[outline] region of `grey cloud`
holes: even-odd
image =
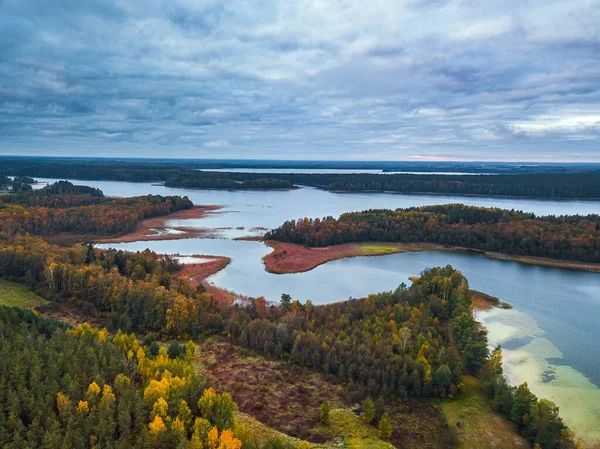
[[[550,2],[539,0],[484,3],[458,0],[378,2],[300,0],[292,3],[275,0],[256,2],[214,0],[86,1],[63,0],[51,2],[2,0],[0,10],[0,154],[78,154],[79,149],[112,155],[126,150],[129,156],[163,156],[166,147],[171,155],[194,157],[357,158],[405,159],[420,156],[478,159],[569,159],[575,152],[581,160],[599,160],[600,117],[600,39],[597,32],[598,11],[590,1]]]

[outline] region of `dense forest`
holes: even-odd
[[[0,196],[0,277],[26,284],[43,297],[56,302],[72,301],[84,315],[104,318],[113,329],[141,332],[159,332],[165,335],[198,335],[208,327],[211,332],[218,331],[220,320],[214,320],[217,313],[210,297],[172,274],[179,269],[178,263],[169,257],[149,252],[134,254],[117,251],[99,251],[91,245],[79,245],[60,247],[44,240],[62,233],[82,234],[88,236],[125,233],[134,230],[140,219],[189,208],[193,205],[187,198],[154,196],[120,199],[105,198],[100,190],[60,182],[37,191]]]
[[[551,216],[537,217],[533,214],[498,209],[467,206],[459,204],[420,207],[392,210],[372,210],[343,214],[337,219],[330,217],[287,221],[282,226],[267,233],[265,238],[316,247],[353,242],[380,241],[409,243],[422,242],[510,254],[587,262],[600,263],[600,219],[597,215],[581,216]]]
[[[543,174],[503,175],[467,175],[399,174],[375,174],[356,173],[352,174],[269,174],[270,178],[284,180],[296,185],[311,186],[333,191],[350,192],[379,192],[463,195],[499,196],[546,198],[581,198],[600,199],[600,174],[573,174],[547,175]],[[265,174],[255,173],[230,173],[199,171],[192,171],[168,181],[169,185],[175,187],[185,187],[185,182],[202,179],[221,179],[225,177],[234,181],[247,182],[263,178]]]
[[[183,175],[170,178],[164,183],[168,187],[179,187],[186,188],[209,189],[249,190],[278,189],[290,189],[296,187],[289,181],[284,179],[262,178],[253,179],[241,181],[223,178],[212,178],[196,176],[187,176]]]
[[[324,372],[352,385],[351,390],[375,395],[390,395],[428,397],[444,397],[457,394],[457,387],[465,368],[472,373],[477,373],[483,364],[487,355],[486,335],[472,318],[470,312],[471,299],[467,281],[461,273],[449,266],[426,271],[410,289],[403,285],[394,291],[322,306],[304,305],[284,301],[279,310],[283,315],[273,314],[256,300],[247,310],[239,310],[229,319],[228,330],[242,345],[276,357],[288,357],[294,363]],[[451,342],[454,338],[462,356],[452,349]]]
[[[147,251],[142,253],[127,253],[120,251],[101,251],[94,249],[91,245],[62,248],[31,236],[20,236],[8,241],[0,241],[0,277],[27,285],[44,298],[58,302],[72,302],[85,316],[101,318],[107,321],[111,330],[135,331],[141,333],[156,332],[164,335],[183,336],[217,332],[221,329],[221,320],[212,298],[204,292],[193,287],[179,277],[170,275],[178,270],[179,266],[173,259]]]
[[[70,183],[62,181],[39,190],[0,196],[0,239],[6,239],[12,236],[25,233],[45,236],[63,233],[104,235],[123,234],[135,230],[137,223],[144,218],[165,215],[183,209],[190,209],[194,204],[186,197],[165,197],[154,195],[122,199],[106,198],[100,190],[82,186],[74,186]]]
[[[237,425],[234,416],[236,406],[227,393],[218,394],[197,375],[194,365],[195,345],[189,341],[179,357],[171,357],[165,348],[141,346],[134,334],[117,333],[111,336],[106,330],[97,330],[85,324],[74,329],[40,318],[33,312],[0,307],[0,405],[0,446],[7,449],[36,448],[48,449],[65,448],[156,448],[223,449],[258,448],[253,436],[243,425]],[[261,447],[267,449],[290,448],[285,443],[269,441]]]
[[[26,176],[67,179],[128,181],[135,182],[145,182],[164,181],[169,178],[180,174],[184,168],[177,164],[145,163],[118,161],[102,161],[94,160],[76,161],[57,159],[28,159],[11,158],[3,160],[0,169],[0,175],[9,176]]]
[[[267,175],[259,173],[215,172],[193,169],[193,164],[169,162],[161,163],[151,162],[79,160],[75,161],[55,159],[43,160],[10,158],[2,161],[0,176],[26,176],[74,179],[146,182],[164,182],[171,187],[181,187],[219,189],[271,189],[290,188],[296,185],[311,186],[334,191],[353,191],[498,196],[549,198],[567,198],[600,199],[600,173],[509,174],[497,175],[480,174],[476,175],[388,174],[355,173],[341,174],[308,174],[274,173]]]

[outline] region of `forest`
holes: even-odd
[[[0,307],[0,405],[0,446],[7,449],[28,448],[54,449],[59,448],[145,448],[234,449],[247,448],[284,449],[290,446],[277,441],[269,441],[263,445],[255,444],[253,435],[235,421],[234,412],[238,409],[228,393],[218,393],[197,375],[194,364],[196,346],[191,341],[179,351],[153,346],[142,346],[135,335],[118,332],[113,335],[85,324],[73,329],[39,317],[36,313],[13,308]]]
[[[246,180],[236,180],[224,178],[210,178],[198,176],[187,176],[183,175],[170,178],[165,182],[165,186],[170,187],[195,188],[200,189],[216,189],[239,190],[256,190],[279,189],[291,189],[296,187],[290,181],[283,179],[261,178]]]
[[[423,194],[436,194],[549,198],[567,198],[600,199],[600,174],[551,174],[488,175],[380,174],[351,173],[347,174],[284,174],[270,173],[269,178],[284,180],[296,185],[310,186],[337,192],[381,192]],[[246,182],[257,180],[266,175],[258,173],[229,173],[202,171],[189,171],[177,178],[168,180],[168,184],[173,187],[185,187],[185,182],[202,179],[221,179],[225,176],[233,181]]]
[[[579,216],[549,216],[537,217],[533,214],[499,209],[468,206],[459,204],[419,207],[393,210],[371,210],[343,214],[337,219],[330,217],[287,221],[282,226],[267,233],[265,238],[312,247],[320,247],[351,242],[383,241],[412,243],[423,242],[478,250],[500,252],[512,255],[538,257],[596,263],[600,263],[600,219],[597,215]]]
[[[486,333],[470,314],[471,298],[467,279],[452,267],[426,269],[410,287],[402,284],[394,291],[327,305],[302,304],[283,294],[279,304],[270,304],[262,297],[233,302],[216,302],[201,285],[196,288],[178,274],[181,268],[177,260],[148,251],[134,253],[97,249],[91,244],[55,245],[51,237],[64,232],[107,233],[101,228],[113,220],[112,232],[125,233],[142,218],[192,206],[187,198],[154,196],[125,199],[105,198],[101,191],[62,182],[37,191],[11,193],[0,205],[3,231],[0,235],[0,278],[22,283],[51,303],[34,311],[0,307],[0,400],[0,446],[10,448],[34,447],[51,448],[60,447],[248,449],[260,447],[249,431],[234,422],[235,405],[227,393],[216,393],[194,370],[194,343],[169,345],[169,351],[157,342],[175,338],[184,340],[221,336],[243,349],[305,369],[317,371],[346,386],[358,401],[377,397],[402,400],[410,398],[447,400],[461,395],[465,373],[483,379],[494,407],[514,422],[529,441],[546,449],[576,449],[574,438],[551,402],[537,399],[525,386],[509,387],[497,365],[498,351],[489,358]],[[424,211],[446,216],[447,225],[459,223],[469,226],[484,222],[503,223],[521,213],[492,210],[442,210]],[[75,328],[39,316],[57,306],[75,311],[83,319],[101,323],[105,330],[84,324]],[[379,421],[381,438],[389,438],[392,432],[387,416]],[[277,439],[263,444],[264,449],[292,448]]]
[[[163,182],[172,187],[216,189],[271,189],[292,188],[297,185],[310,186],[332,191],[349,192],[353,191],[462,195],[499,196],[566,199],[600,199],[600,172],[568,173],[479,174],[475,175],[400,174],[390,173],[383,174],[359,173],[337,174],[307,174],[273,173],[267,175],[258,173],[220,172],[194,169],[193,163],[126,161],[49,159],[45,160],[12,158],[1,161],[0,176],[27,176],[72,179],[125,181],[138,182]]]
[[[275,357],[288,357],[293,363],[322,371],[350,384],[352,391],[375,396],[391,396],[444,397],[456,394],[464,369],[471,373],[477,373],[485,361],[487,354],[486,337],[469,313],[471,301],[467,281],[461,273],[449,266],[426,271],[410,289],[402,283],[396,291],[321,306],[301,305],[284,298],[278,313],[272,313],[257,300],[247,310],[239,310],[229,319],[228,330],[242,345]],[[451,349],[451,332],[457,342],[461,358]]]
[[[12,193],[25,192],[33,190],[30,184],[34,183],[36,181],[32,178],[27,176],[16,176],[12,179],[5,176],[0,176],[0,191],[9,191]]]
[[[0,196],[0,239],[6,239],[16,235],[25,233],[44,236],[66,233],[83,235],[87,234],[102,235],[124,234],[133,231],[140,219],[168,214],[183,209],[190,209],[194,204],[186,197],[167,197],[152,195],[130,198],[106,198],[100,190],[82,186],[76,186],[64,180],[39,190],[23,192]]]

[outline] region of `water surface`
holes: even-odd
[[[200,220],[186,220],[185,223],[177,222],[172,225],[193,226],[211,228],[234,228],[241,227],[248,229],[260,227],[269,229],[277,227],[287,220],[308,217],[312,218],[330,216],[337,217],[342,213],[377,208],[403,208],[428,205],[458,203],[475,206],[520,210],[541,215],[549,215],[600,214],[600,201],[569,201],[457,196],[371,193],[334,193],[310,187],[284,191],[247,191],[197,190],[165,187],[148,183],[133,183],[127,182],[71,180],[75,183],[100,188],[106,195],[123,197],[151,194],[188,196],[196,205],[224,205],[219,213]],[[55,179],[37,178],[43,182],[55,182]],[[248,232],[249,236],[258,232]]]

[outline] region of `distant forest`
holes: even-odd
[[[379,192],[522,197],[565,199],[600,199],[600,173],[581,173],[478,175],[387,174],[354,173],[344,174],[235,173],[192,170],[189,165],[172,163],[109,161],[94,161],[36,160],[11,158],[2,161],[0,176],[27,176],[72,179],[125,181],[136,182],[162,182],[171,187],[210,189],[285,189],[300,185],[342,192]]]
[[[313,247],[326,246],[351,242],[377,241],[415,243],[430,243],[517,255],[600,263],[600,219],[599,215],[548,217],[537,217],[533,214],[490,208],[475,207],[458,204],[391,210],[382,209],[343,214],[337,219],[331,217],[285,222],[282,226],[267,233],[266,238]]]

